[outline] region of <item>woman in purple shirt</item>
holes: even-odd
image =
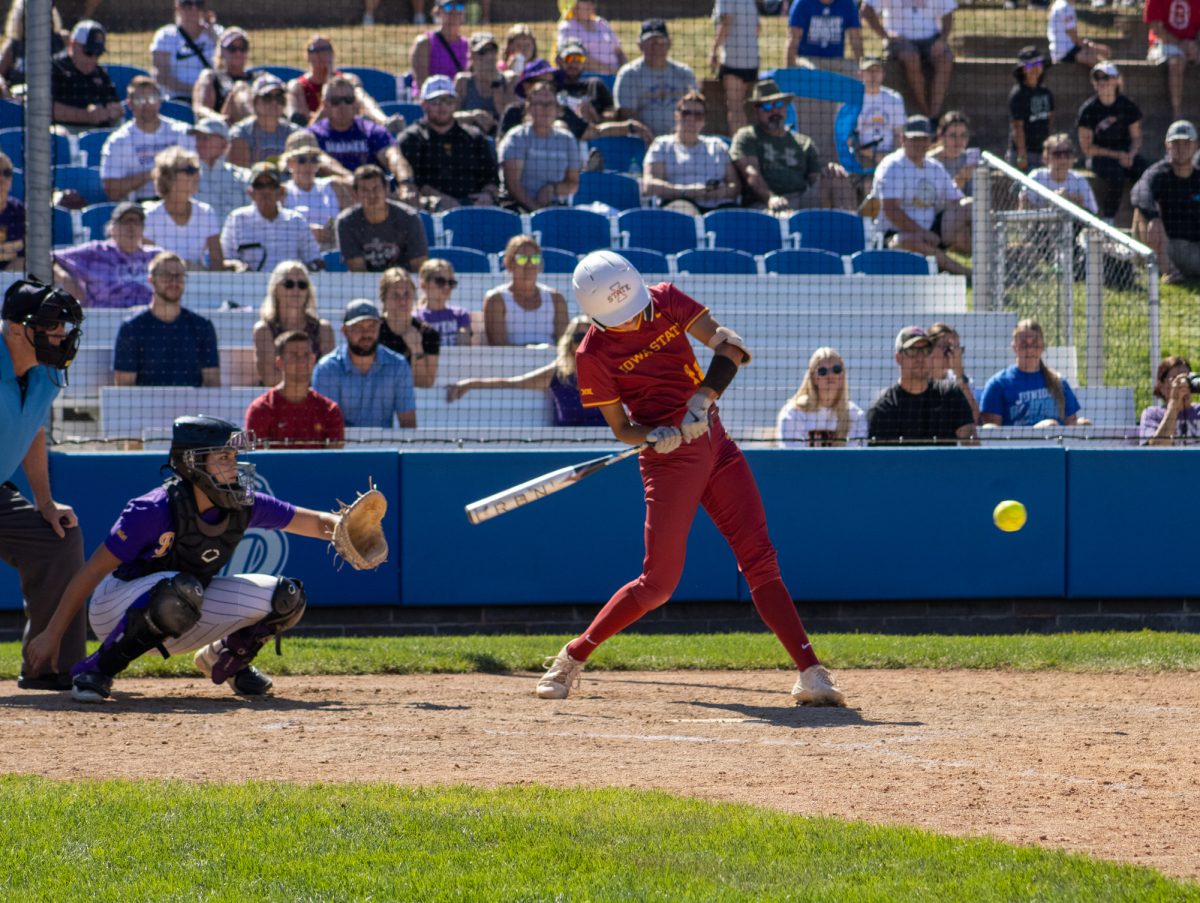
[[[329,541],[339,516],[301,508],[253,490],[255,467],[237,462],[238,451],[253,448],[253,437],[225,420],[206,416],[186,416],[175,419],[168,465],[174,473],[165,484],[129,501],[107,537],[68,585],[48,627],[29,643],[29,657],[35,668],[54,660],[65,629],[90,596],[89,621],[102,646],[72,667],[72,696],[79,701],[100,702],[110,697],[113,678],[139,656],[156,649],[164,656],[193,651],[196,667],[217,684],[229,682],[235,694],[258,697],[270,691],[273,682],[250,663],[266,641],[298,623],[305,610],[305,593],[299,580],[262,574],[217,575],[229,564],[246,529],[275,530]]]
[[[460,72],[467,71],[469,63],[469,42],[460,34],[465,18],[465,0],[437,0],[434,12],[440,23],[437,29],[421,34],[414,40],[410,53],[410,64],[414,79],[414,87],[418,89],[430,75],[445,75],[452,79]]]

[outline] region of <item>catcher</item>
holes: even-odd
[[[253,490],[255,465],[237,462],[237,452],[253,448],[253,437],[225,420],[206,416],[186,416],[175,419],[167,466],[174,474],[160,487],[129,501],[107,537],[67,586],[47,628],[29,644],[29,656],[36,669],[53,661],[65,630],[90,595],[89,621],[102,646],[72,667],[72,696],[79,701],[99,702],[111,696],[113,678],[141,655],[156,649],[164,656],[195,650],[195,666],[216,684],[228,682],[236,694],[252,697],[268,694],[273,682],[251,663],[266,642],[299,622],[306,608],[305,589],[298,579],[256,574],[218,576],[248,528],[280,531],[334,542],[336,550],[355,567],[374,567],[386,560],[387,548],[380,525],[387,503],[374,488],[335,514],[308,510]]]

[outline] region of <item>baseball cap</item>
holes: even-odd
[[[582,42],[577,39],[572,38],[565,41],[558,47],[558,56],[564,58],[569,55],[579,55],[588,56],[587,51]]]
[[[1099,73],[1110,78],[1117,78],[1119,75],[1119,71],[1116,65],[1109,61],[1102,61],[1093,66],[1091,73],[1093,77]]]
[[[434,75],[427,78],[421,87],[420,96],[420,101],[426,101],[443,96],[456,96],[453,81],[446,75]]]
[[[929,119],[925,116],[915,115],[906,119],[903,133],[905,137],[932,137],[933,133],[933,129]]]
[[[642,21],[639,36],[639,43],[649,37],[658,36],[665,37],[669,37],[667,26],[664,20],[660,18],[653,18]]]
[[[229,26],[222,33],[219,44],[220,48],[227,48],[238,39],[244,40],[249,44],[249,38],[247,33],[241,28],[234,26]]]
[[[211,117],[203,117],[189,128],[189,133],[194,135],[199,134],[220,136],[228,141],[229,135],[228,127],[223,119]]]
[[[864,71],[874,67],[875,66],[884,66],[884,61],[881,57],[875,56],[863,56],[859,63],[859,70]]]
[[[276,164],[268,161],[260,161],[252,166],[250,173],[250,185],[256,182],[260,176],[266,176],[274,180],[276,184],[281,184],[282,180],[281,174]]]
[[[898,353],[923,343],[928,345],[932,343],[925,329],[919,326],[906,326],[900,330],[896,337],[894,345],[895,351]]]
[[[253,83],[252,92],[254,97],[262,97],[277,92],[283,92],[285,89],[284,83],[276,76],[269,73],[265,73],[258,76]]]
[[[115,206],[109,221],[115,223],[119,221],[127,214],[131,212],[136,213],[144,222],[146,218],[146,213],[143,207],[139,203],[132,201],[124,201]]]
[[[478,52],[490,46],[494,48],[498,49],[498,43],[493,33],[486,31],[474,32],[470,37],[469,42],[469,47],[472,52]]]
[[[83,19],[76,24],[71,33],[71,40],[77,44],[81,45],[85,51],[92,55],[102,54],[106,48],[106,32],[103,26],[95,20]]]
[[[351,300],[347,305],[343,320],[343,325],[350,325],[361,320],[368,319],[381,320],[382,316],[377,306],[373,301],[359,298]]]
[[[1177,120],[1170,125],[1165,139],[1166,143],[1181,140],[1197,141],[1198,137],[1196,127],[1189,121],[1185,120]]]

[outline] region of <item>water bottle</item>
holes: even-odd
[[[513,57],[509,70],[516,74],[518,78],[523,74],[526,64],[526,57],[522,54],[518,54]]]

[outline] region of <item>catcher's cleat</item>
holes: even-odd
[[[111,697],[113,678],[98,671],[84,671],[74,676],[71,691],[72,697],[77,701],[93,703],[99,703]]]
[[[566,699],[573,688],[581,684],[581,673],[586,663],[569,656],[567,644],[554,658],[547,658],[544,664],[548,669],[538,683],[536,689],[536,696],[545,699]]]
[[[845,706],[845,697],[832,675],[822,664],[813,665],[801,672],[791,692],[798,705],[823,706]]]
[[[248,665],[225,680],[236,694],[249,697],[266,695],[273,686],[273,681],[252,665]],[[214,668],[225,649],[224,640],[217,640],[196,651],[194,658],[194,663],[198,670],[207,677],[212,679]]]
[[[19,689],[26,690],[68,691],[72,688],[72,679],[69,673],[61,673],[54,672],[35,677],[30,677],[21,672],[17,679],[17,685]]]

